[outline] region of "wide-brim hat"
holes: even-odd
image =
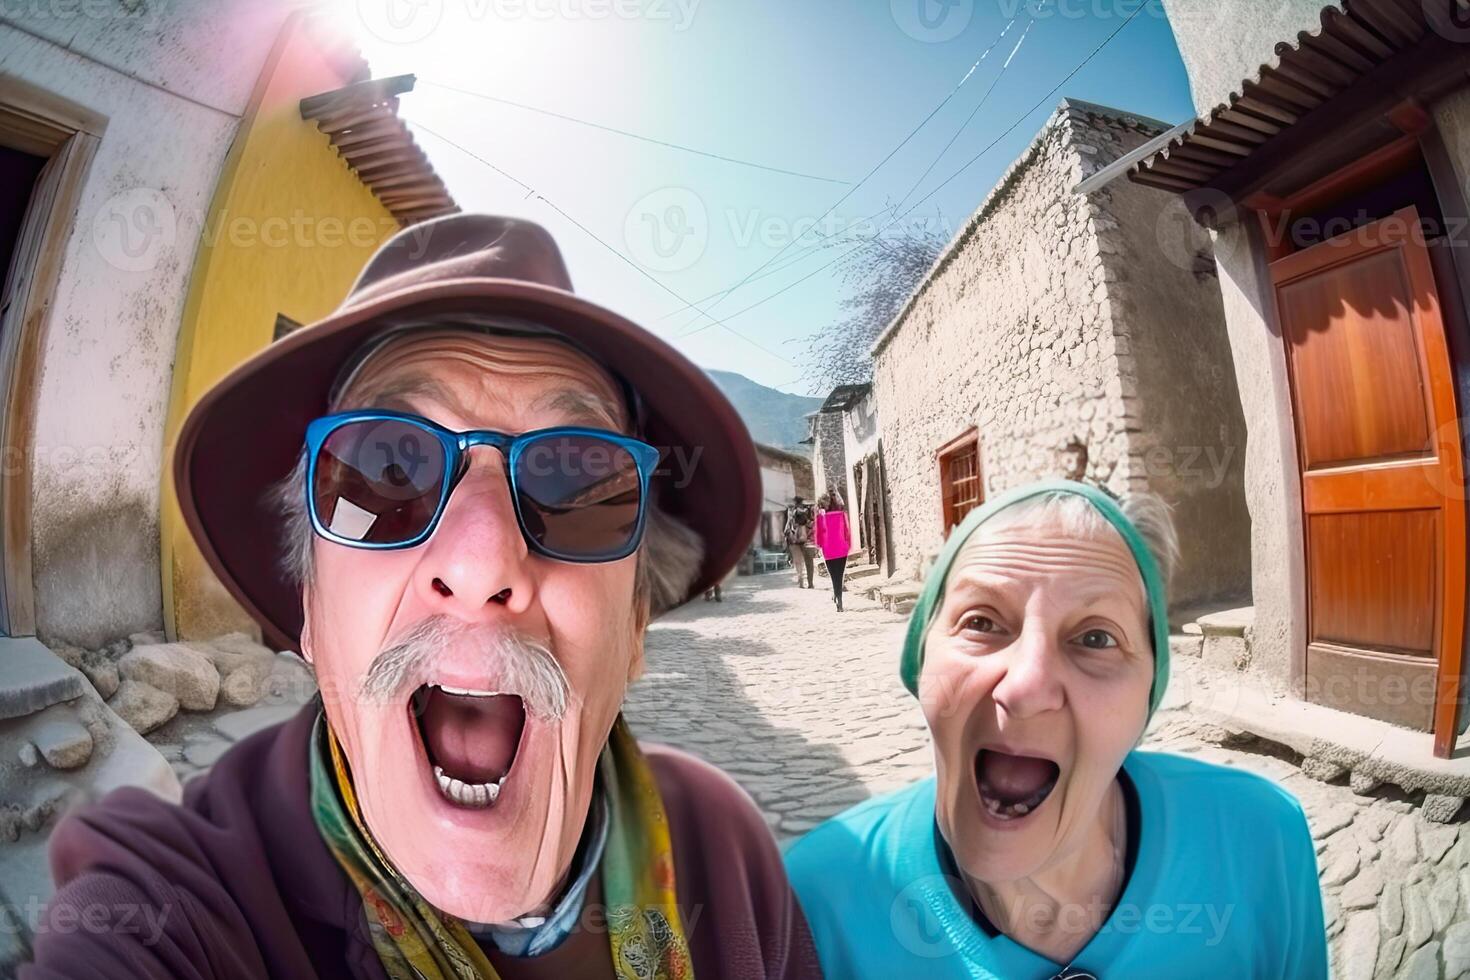
[[[213,572],[264,631],[266,641],[279,649],[298,649],[303,616],[300,588],[283,570],[283,522],[269,491],[291,471],[303,448],[307,422],[327,412],[335,382],[380,339],[410,323],[427,325],[481,316],[535,325],[568,342],[602,365],[635,396],[642,419],[639,437],[665,451],[652,489],[661,509],[691,527],[703,540],[706,555],[686,599],[719,582],[749,548],[759,518],[762,490],[755,447],[740,416],[706,373],[662,340],[618,314],[575,295],[558,247],[549,233],[535,223],[504,217],[458,214],[406,228],[387,241],[371,259],[342,304],[325,319],[295,331],[238,366],[197,401],[182,426],[173,449],[174,483],[184,520]]]

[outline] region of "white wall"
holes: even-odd
[[[1256,77],[1261,65],[1276,63],[1274,49],[1278,42],[1296,43],[1299,32],[1317,33],[1321,28],[1321,12],[1328,6],[1342,6],[1318,0],[1162,0],[1187,72],[1197,115],[1204,116],[1234,93],[1240,91],[1243,79]]]
[[[287,10],[282,3],[178,1],[141,4],[142,14],[125,15],[113,4],[23,5],[29,19],[0,22],[0,70],[106,117],[106,127],[85,185],[64,256],[43,351],[34,440],[33,560],[38,633],[44,638],[91,645],[162,624],[157,515],[164,421],[177,334],[204,213],[250,92]],[[126,231],[133,252],[122,248]],[[68,20],[56,11],[77,12]]]

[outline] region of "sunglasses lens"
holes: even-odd
[[[393,419],[353,421],[334,429],[324,441],[317,457],[311,500],[320,524],[342,538],[370,544],[394,544],[408,541],[422,533],[433,519],[446,477],[446,461],[443,447],[431,432],[410,422]]]
[[[525,533],[553,554],[571,558],[595,559],[621,556],[631,550],[637,530],[641,499],[639,470],[633,455],[624,447],[600,436],[555,434],[534,441],[524,448],[517,462],[518,501]]]

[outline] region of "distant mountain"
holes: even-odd
[[[824,402],[821,398],[789,394],[757,383],[738,373],[706,369],[709,375],[731,401],[757,442],[810,455],[810,447],[799,444],[809,435],[805,416],[816,410]]]

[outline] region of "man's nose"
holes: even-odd
[[[992,699],[1012,717],[1027,718],[1060,709],[1065,702],[1064,691],[1059,672],[1059,654],[1049,632],[1041,626],[1028,623],[1003,654],[1004,673],[992,692]]]
[[[416,571],[415,589],[431,609],[470,621],[525,611],[532,601],[534,588],[529,551],[516,518],[501,454],[488,446],[472,449],[468,471],[453,490]]]

